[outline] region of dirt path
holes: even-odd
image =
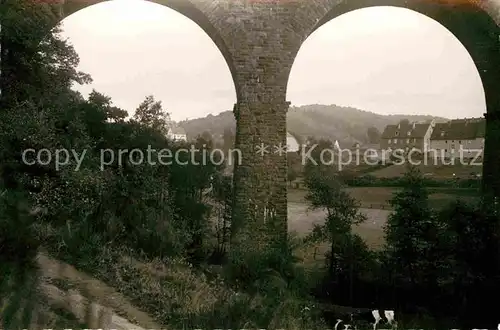
[[[38,260],[44,279],[55,279],[67,281],[78,290],[87,298],[97,302],[114,310],[117,314],[122,316],[131,322],[145,328],[154,329],[160,329],[165,328],[158,324],[148,315],[132,305],[124,296],[111,287],[100,281],[86,274],[79,271],[72,266],[60,261],[54,259],[44,253],[38,254]]]

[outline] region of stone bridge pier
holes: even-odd
[[[286,173],[286,153],[281,155],[274,153],[275,146],[286,145],[286,115],[289,104],[286,98],[287,83],[294,60],[304,40],[316,29],[333,18],[353,10],[373,6],[392,6],[408,8],[423,14],[439,22],[456,36],[470,53],[482,79],[487,105],[487,127],[484,172],[484,190],[495,196],[500,196],[500,153],[496,148],[500,143],[500,22],[500,0],[155,0],[154,2],[170,7],[194,21],[209,35],[220,50],[230,68],[237,93],[237,103],[234,107],[234,114],[237,121],[236,148],[241,149],[242,161],[235,168],[235,206],[234,213],[238,228],[251,223],[258,223],[274,218],[278,227],[277,234],[285,237],[287,224]],[[61,18],[83,8],[101,1],[97,0],[59,0]],[[256,147],[262,144],[268,152],[262,155],[258,153]],[[332,79],[343,79],[332,72]],[[433,109],[421,109],[431,113]]]

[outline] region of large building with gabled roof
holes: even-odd
[[[435,125],[431,138],[431,149],[436,153],[438,157],[450,158],[455,157],[460,157],[461,153],[463,158],[474,158],[484,150],[485,130],[486,123],[484,118],[468,118],[462,119],[452,120],[446,123],[440,123]]]
[[[385,128],[381,136],[380,143],[380,148],[383,150],[409,150],[416,149],[420,151],[427,150],[430,146],[430,141],[432,132],[435,125],[434,121],[419,123],[421,122],[410,122],[407,120],[401,120],[398,124],[388,125]]]

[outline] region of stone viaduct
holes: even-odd
[[[271,151],[262,157],[256,154],[255,147],[262,143],[270,146],[282,144],[286,146],[286,115],[289,105],[286,99],[287,82],[294,60],[302,44],[309,35],[331,19],[353,10],[374,6],[387,6],[404,7],[423,14],[437,21],[454,34],[466,48],[475,63],[483,83],[487,106],[487,132],[483,175],[484,189],[488,195],[500,197],[500,152],[495,150],[495,146],[500,146],[500,0],[153,0],[186,16],[200,26],[213,40],[226,60],[231,72],[237,92],[237,102],[234,106],[234,114],[237,121],[236,147],[242,151],[242,162],[235,170],[235,216],[244,223],[261,222],[271,215],[276,217],[278,226],[285,230],[287,217],[286,177],[287,169],[286,156],[279,156]],[[59,10],[62,18],[86,7],[105,0],[56,0],[59,4]]]

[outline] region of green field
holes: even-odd
[[[425,177],[437,179],[463,178],[465,179],[470,178],[482,173],[482,166],[474,165],[462,165],[458,163],[454,165],[432,164],[416,166],[422,173]],[[406,166],[400,165],[392,165],[387,167],[370,172],[370,174],[378,178],[387,178],[402,177],[407,170]]]
[[[353,231],[362,237],[370,248],[375,249],[381,248],[384,242],[384,238],[383,227],[391,210],[389,201],[394,193],[401,188],[383,187],[353,187],[347,189],[353,197],[357,199],[361,205],[361,210],[368,218],[366,222],[353,228]],[[315,223],[322,223],[325,218],[325,213],[321,210],[309,210],[305,198],[307,191],[303,189],[294,189],[288,188],[288,209],[289,229],[296,232],[301,235],[307,235]],[[431,206],[438,208],[445,206],[452,201],[458,199],[471,202],[477,199],[477,192],[473,190],[454,188],[433,188],[429,189]],[[306,262],[316,262],[324,259],[324,254],[328,248],[326,244],[321,244],[314,246],[305,248],[299,252],[299,256]]]
[[[396,187],[350,187],[346,189],[351,195],[353,197],[358,200],[363,208],[390,209],[389,201],[392,197],[394,193],[400,189]],[[461,188],[429,188],[430,196],[429,195],[431,207],[440,208],[459,198],[462,200],[471,202],[476,200],[478,194],[476,190]],[[307,190],[303,189],[298,189],[288,188],[288,202],[299,203],[306,203],[305,198]]]

